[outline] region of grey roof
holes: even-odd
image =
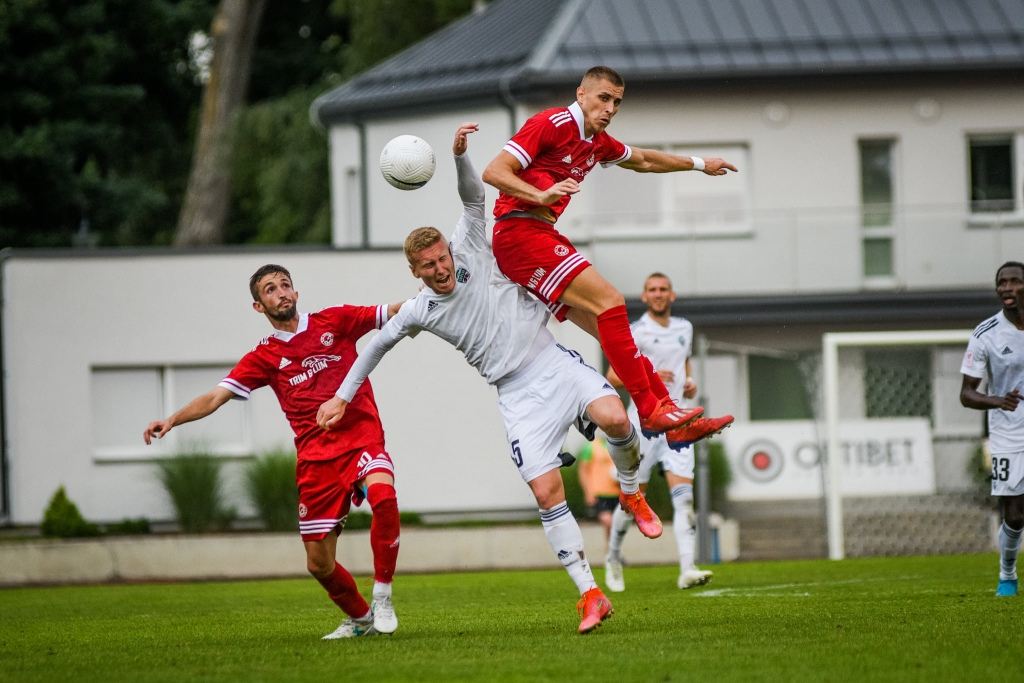
[[[495,0],[483,11],[463,18],[316,100],[311,113],[322,122],[385,115],[395,108],[438,108],[457,103],[535,100],[548,96],[544,86],[571,86],[591,66],[603,63],[620,71],[631,88],[653,82],[676,83],[721,79],[938,72],[973,72],[1024,68],[1024,0]]]

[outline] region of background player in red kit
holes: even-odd
[[[384,435],[371,387],[365,383],[352,401],[341,428],[328,432],[319,429],[316,422],[318,407],[332,396],[357,357],[355,342],[371,330],[380,329],[401,306],[336,306],[311,314],[297,313],[298,292],[293,289],[290,275],[284,267],[271,264],[261,267],[250,279],[254,310],[265,315],[276,331],[245,355],[221,383],[165,420],[151,423],[143,433],[146,444],[167,434],[173,427],[206,417],[232,398],[246,400],[253,389],[270,385],[295,432],[300,529],[306,551],[308,571],[323,585],[330,597],[350,618],[324,639],[331,639],[394,632],[398,625],[390,597],[399,544],[399,514],[394,486],[394,467],[384,448]],[[361,503],[364,486],[373,514],[370,535],[375,571],[372,610],[363,599],[351,575],[335,559],[337,537],[344,525],[353,496]]]
[[[485,170],[482,179],[501,191],[494,208],[493,253],[502,272],[545,302],[560,321],[568,318],[598,338],[611,366],[635,401],[645,436],[666,432],[669,444],[688,443],[721,430],[733,420],[729,416],[712,420],[700,418],[702,408],[682,409],[675,404],[650,362],[638,352],[630,331],[624,298],[553,226],[582,181],[597,163],[620,166],[639,172],[666,172],[700,170],[711,176],[738,170],[724,160],[681,157],[654,150],[626,146],[605,132],[624,95],[624,81],[612,68],[600,66],[588,70],[576,92],[576,101],[568,107],[545,110],[530,118]]]

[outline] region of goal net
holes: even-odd
[[[752,560],[830,557],[834,558],[986,552],[993,548],[993,508],[983,450],[985,414],[959,405],[960,366],[971,331],[832,333],[821,336],[821,346],[793,351],[709,341],[695,359],[695,371],[707,380],[710,413],[734,412],[737,422],[714,441],[723,446],[730,473],[727,501],[720,512],[739,523],[740,557]]]

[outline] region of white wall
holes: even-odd
[[[609,131],[624,142],[641,146],[693,146],[746,145],[749,162],[741,171],[748,179],[752,226],[745,234],[691,239],[684,231],[667,234],[601,230],[592,219],[596,195],[623,190],[623,169],[595,170],[560,221],[559,228],[576,240],[593,239],[592,257],[605,276],[628,295],[638,295],[645,275],[659,269],[672,276],[681,294],[821,293],[878,287],[862,276],[858,139],[886,137],[895,138],[895,200],[903,209],[894,228],[896,278],[882,287],[918,289],[989,285],[999,263],[1024,253],[1024,218],[998,231],[987,225],[968,227],[969,177],[967,135],[991,132],[1024,133],[1024,86],[992,84],[975,86],[839,86],[822,89],[757,89],[631,95],[627,86],[625,101]],[[374,244],[394,244],[419,220],[450,226],[458,212],[451,185],[452,168],[443,155],[454,127],[463,119],[477,117],[484,128],[471,142],[471,153],[480,168],[497,154],[508,135],[508,114],[497,109],[488,112],[456,111],[450,114],[369,124],[371,234]],[[390,189],[376,171],[377,154],[388,138],[406,131],[424,136],[434,146],[440,160],[438,178],[420,192],[403,193]],[[921,102],[937,102],[937,115],[921,116]],[[693,173],[691,183],[712,187],[717,180]],[[547,106],[563,106],[573,100],[571,88]],[[344,167],[336,146],[332,174]],[[786,114],[774,122],[769,114],[780,111]],[[655,176],[642,176],[643,182],[659,182]]]
[[[419,291],[400,252],[262,252],[229,254],[67,258],[12,258],[5,263],[3,323],[12,516],[15,523],[38,523],[51,494],[62,484],[87,518],[101,522],[136,516],[171,519],[171,508],[155,478],[152,457],[160,452],[141,443],[145,423],[137,424],[139,450],[118,461],[97,462],[92,442],[90,368],[171,365],[232,365],[271,330],[265,318],[253,311],[247,285],[250,274],[265,263],[280,263],[292,271],[303,312],[341,303],[368,304],[402,301]],[[396,465],[400,507],[413,511],[525,509],[535,505],[510,458],[494,392],[453,348],[427,334],[399,344],[372,376],[390,453]],[[263,388],[250,399],[252,442],[256,451],[290,444],[292,435],[271,391]],[[579,349],[591,363],[599,362],[597,343],[571,326],[557,326],[558,339]],[[236,499],[240,503],[239,464],[229,470]],[[199,425],[184,425],[171,434],[186,439]]]

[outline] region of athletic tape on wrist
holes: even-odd
[[[693,166],[693,170],[699,171],[703,171],[705,168],[705,162],[703,158],[697,157],[692,157]]]

